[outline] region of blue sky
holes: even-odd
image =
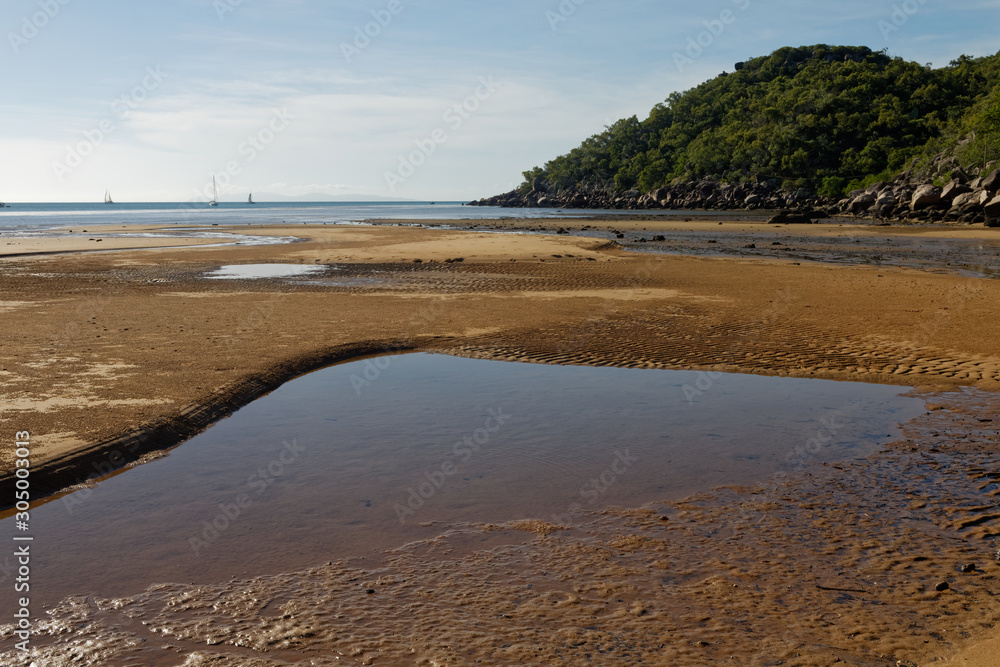
[[[120,201],[189,201],[201,198],[216,174],[222,200],[245,199],[246,191],[394,196],[414,199],[469,200],[507,190],[519,183],[521,172],[565,152],[620,117],[646,114],[673,91],[686,90],[742,61],[784,46],[822,43],[862,45],[920,62],[943,66],[960,54],[989,55],[1000,50],[1000,0],[844,0],[836,3],[793,0],[710,0],[694,3],[642,0],[378,0],[327,2],[316,0],[4,0],[0,13],[3,42],[0,46],[0,201],[99,201],[108,187]]]

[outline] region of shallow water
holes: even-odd
[[[244,265],[226,265],[205,274],[207,279],[255,279],[278,278],[304,276],[327,271],[327,266],[310,266],[287,264],[246,264]]]
[[[262,202],[252,205],[242,202],[220,202],[219,207],[208,207],[207,202],[142,203],[123,203],[110,206],[100,203],[16,203],[0,211],[0,232],[79,225],[118,224],[128,225],[139,224],[225,225],[244,224],[341,224],[371,220],[442,220],[508,218],[526,219],[604,215],[623,216],[634,215],[636,211],[617,211],[480,207],[466,206],[459,202],[441,202],[434,204],[423,202]],[[693,211],[683,213],[689,216],[721,214],[709,211],[701,212]],[[644,214],[674,215],[677,211],[657,211]]]
[[[34,508],[32,592],[36,604],[50,605],[70,594],[128,595],[157,582],[208,583],[243,576],[289,571],[343,558],[378,559],[383,550],[436,535],[448,525],[534,518],[569,524],[609,505],[629,506],[684,497],[722,485],[755,483],[778,471],[868,455],[895,433],[896,425],[922,412],[923,401],[901,397],[902,388],[827,381],[674,371],[530,365],[417,354],[373,359],[327,368],[289,383],[160,458]],[[0,531],[14,535],[12,517],[0,521]]]
[[[780,227],[758,229],[743,233],[718,233],[711,230],[666,233],[662,242],[648,240],[655,237],[653,232],[626,232],[622,243],[631,250],[643,252],[718,257],[759,257],[850,265],[904,267],[981,278],[1000,278],[1000,241],[953,238],[928,238],[902,236],[882,237],[856,235],[848,225],[843,232],[825,237],[795,235],[795,231]]]

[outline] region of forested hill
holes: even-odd
[[[940,69],[859,47],[817,45],[796,48],[786,47],[766,56],[735,64],[735,72],[725,73],[686,92],[673,94],[644,120],[633,117],[620,120],[566,154],[524,173],[521,195],[535,189],[553,194],[589,191],[648,193],[663,187],[707,179],[735,185],[763,179],[787,191],[808,191],[833,200],[852,190],[892,178],[907,168],[931,177],[944,152],[955,166],[984,166],[984,155],[991,161],[1000,155],[1000,54],[982,58],[960,57]]]

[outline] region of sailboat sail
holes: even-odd
[[[251,191],[248,198],[248,204],[254,204],[257,203],[253,201],[252,196],[252,191]]]
[[[209,202],[209,206],[218,206],[218,198],[216,180],[213,174],[213,199]]]
[[[114,203],[111,197],[110,192],[111,191],[107,190],[106,191],[104,202],[106,204],[112,204]]]

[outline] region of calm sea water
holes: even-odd
[[[499,217],[516,218],[547,218],[602,214],[634,214],[634,211],[615,211],[506,208],[465,206],[460,202],[390,202],[303,202],[261,203],[255,204],[223,202],[217,207],[210,207],[205,203],[127,203],[108,205],[101,203],[23,203],[0,209],[0,232],[20,232],[83,224],[133,224],[140,225],[159,224],[212,225],[293,223],[351,223],[370,219],[425,220],[494,219]],[[663,214],[678,213],[674,211],[656,211]],[[684,215],[696,215],[700,213],[685,211]]]

